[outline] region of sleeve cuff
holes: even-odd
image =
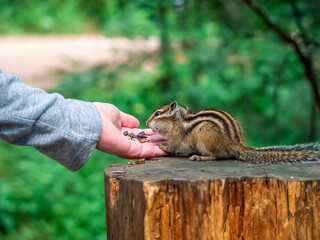
[[[70,118],[65,120],[69,123],[65,123],[62,129],[57,129],[57,138],[53,145],[49,145],[34,147],[39,151],[51,158],[57,161],[71,171],[77,171],[84,165],[85,165],[95,149],[102,130],[102,120],[100,114],[95,106],[91,103],[78,100],[67,99],[68,104],[73,105],[67,109],[71,110],[67,116]],[[51,139],[55,138],[51,135]],[[69,130],[67,126],[70,126]],[[60,137],[64,135],[66,137]]]

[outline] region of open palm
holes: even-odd
[[[149,129],[139,129],[140,122],[136,118],[121,111],[118,108],[111,104],[103,103],[94,103],[98,110],[102,118],[103,126],[99,141],[96,147],[98,150],[123,158],[145,158],[168,155],[160,149],[154,142],[149,142],[141,143],[138,141],[130,140],[122,134],[127,130],[128,132],[136,134],[142,131],[144,131],[147,135],[152,136],[151,139],[158,140],[164,140],[160,137],[154,136],[153,130]]]

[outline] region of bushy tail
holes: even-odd
[[[238,159],[246,162],[255,163],[305,163],[309,162],[314,163],[320,163],[320,145],[316,143],[310,143],[308,144],[299,144],[291,146],[276,146],[257,148],[244,147],[239,149],[238,154]]]

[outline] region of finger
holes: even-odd
[[[139,119],[137,119],[131,115],[125,113],[120,111],[120,113],[121,123],[122,127],[134,128],[138,128],[140,124],[138,120]]]
[[[155,133],[150,129],[146,129],[132,128],[128,128],[124,127],[119,130],[122,132],[122,133],[126,131],[129,131],[127,132],[132,133],[136,135],[139,133],[143,132],[141,131],[145,132],[146,135],[154,135]]]
[[[144,143],[143,145],[142,143],[142,148],[141,153],[139,157],[139,158],[143,158],[158,157],[165,156],[169,154],[167,153],[162,150],[157,146],[151,143]]]
[[[153,132],[153,129],[152,131],[149,127],[149,129],[141,129],[141,131],[144,131],[146,135],[154,135],[157,133]]]
[[[164,156],[168,154],[166,153],[160,149],[157,145],[155,145],[150,142],[144,143],[140,143],[139,141],[135,140],[129,140],[123,136],[122,135],[121,141],[119,137],[118,141],[119,141],[116,147],[111,151],[116,151],[113,154],[123,158],[129,158],[127,159],[138,158],[146,158],[160,156]]]
[[[122,157],[131,159],[134,158],[145,158],[156,157],[165,156],[169,154],[167,153],[162,150],[156,145],[150,142],[140,144],[138,141],[130,141],[131,143],[131,148],[129,152],[127,152],[127,155]]]

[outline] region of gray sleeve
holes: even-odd
[[[102,121],[99,113],[96,107],[91,103],[78,100],[69,99],[65,99],[60,95],[55,93],[49,94],[40,89],[33,88],[25,84],[16,76],[9,74],[5,74],[0,72],[0,138],[12,144],[33,146],[40,152],[57,161],[72,171],[78,170],[85,164],[95,148],[101,133],[102,127]]]

